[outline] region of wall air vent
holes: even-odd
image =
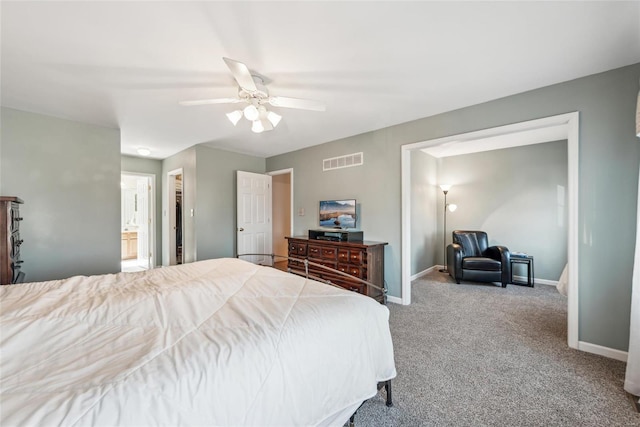
[[[360,152],[347,155],[326,159],[323,160],[323,171],[345,168],[347,167],[360,166],[363,164],[363,152]]]

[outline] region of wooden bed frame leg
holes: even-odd
[[[386,406],[388,407],[392,407],[393,405],[392,399],[392,395],[391,380],[387,380],[386,382],[385,380],[386,401]]]

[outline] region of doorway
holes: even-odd
[[[153,252],[155,231],[154,208],[155,180],[153,175],[122,172],[121,177],[121,272],[131,272],[148,270],[155,265]]]
[[[462,134],[404,145],[401,147],[402,247],[401,263],[402,279],[402,296],[394,301],[406,305],[411,303],[411,266],[410,262],[411,238],[411,184],[410,151],[431,147],[439,147],[443,150],[455,150],[462,146],[471,144],[476,152],[494,149],[548,142],[563,139],[567,139],[568,163],[567,210],[568,214],[567,241],[568,252],[567,261],[568,284],[567,331],[567,339],[569,347],[579,349],[578,334],[579,321],[578,252],[579,235],[578,230],[579,132],[579,113],[575,112]]]
[[[273,247],[273,252],[275,255],[288,256],[288,251],[287,236],[293,236],[293,168],[292,168],[267,173],[272,176],[272,221],[273,227],[272,231]],[[282,258],[276,258],[274,267],[284,271],[287,271],[287,260]]]
[[[168,208],[169,224],[169,265],[179,265],[184,263],[184,190],[183,169],[179,168],[168,172],[167,179],[168,196],[169,202]]]

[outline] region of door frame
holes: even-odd
[[[275,171],[267,172],[267,174],[273,176],[277,175],[290,174],[290,236],[294,235],[294,168],[287,168],[285,169],[277,170]],[[273,216],[272,218],[272,225],[273,223]],[[273,187],[271,190],[273,191]]]
[[[503,136],[513,136],[510,146],[529,145],[533,143],[517,137],[519,135],[532,131],[545,133],[548,129],[550,136],[546,140],[542,138],[538,142],[549,142],[561,139],[567,139],[568,161],[568,184],[567,193],[568,223],[567,232],[568,246],[567,269],[568,276],[567,339],[569,347],[579,349],[579,218],[578,214],[579,178],[579,111],[568,113],[465,133],[408,144],[401,146],[401,197],[402,201],[401,268],[401,298],[389,298],[390,301],[408,305],[411,301],[411,184],[410,155],[411,151],[429,147],[442,146],[451,146],[476,140],[494,138],[504,140]]]
[[[155,174],[121,171],[121,175],[138,176],[149,178],[150,186],[151,187],[149,201],[149,214],[151,221],[149,225],[149,239],[150,257],[149,261],[150,269],[155,268],[157,259],[156,252],[156,182],[156,178]]]
[[[184,209],[185,187],[184,171],[182,167],[167,172],[167,194],[168,198],[167,215],[168,220],[167,225],[168,231],[167,235],[168,257],[168,266],[177,265],[176,257],[175,238],[175,233],[172,229],[172,224],[175,224],[176,220],[176,212],[174,208],[172,208],[172,200],[175,204],[175,176],[180,175],[182,176],[182,202],[181,206],[182,216],[182,245],[183,249],[182,258],[182,263],[185,263],[185,220]]]

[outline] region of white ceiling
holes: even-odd
[[[640,2],[271,2],[267,1],[243,2],[5,2],[1,2],[1,102],[3,106],[121,129],[123,153],[135,155],[137,147],[149,147],[154,158],[165,158],[195,144],[205,143],[213,147],[266,157],[370,131],[564,81],[640,62]],[[235,128],[225,116],[235,105],[179,106],[181,100],[237,96],[237,86],[221,57],[228,57],[246,63],[250,69],[266,77],[271,95],[315,99],[327,104],[327,112],[270,108],[284,116],[276,130],[254,135],[244,118]]]

